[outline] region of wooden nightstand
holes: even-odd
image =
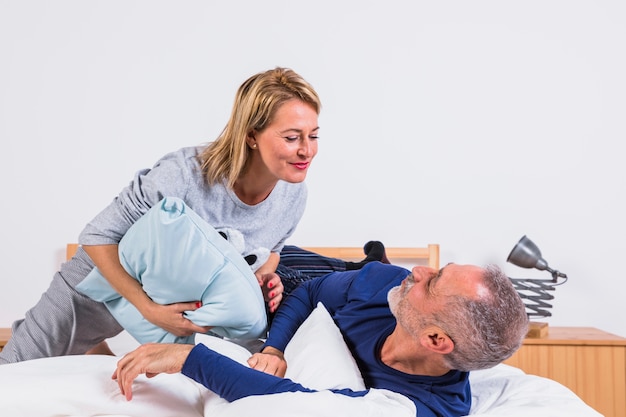
[[[520,350],[504,363],[520,368],[528,373],[552,379],[564,385],[573,391],[589,405],[606,417],[626,417],[626,339],[594,328],[586,327],[549,327],[548,336],[541,338],[526,338]]]
[[[0,350],[1,352],[11,335],[11,329],[9,328],[0,328]]]

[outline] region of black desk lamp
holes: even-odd
[[[536,317],[548,317],[552,315],[548,310],[553,306],[548,301],[554,299],[553,295],[548,292],[554,291],[556,286],[561,285],[567,281],[567,275],[549,267],[547,262],[542,257],[541,251],[529,238],[523,236],[508,256],[507,261],[517,266],[525,268],[532,268],[548,271],[552,276],[552,280],[540,279],[518,278],[510,278],[515,288],[522,299],[526,307],[529,319]],[[529,337],[543,337],[543,327],[547,330],[547,324],[533,324],[531,321],[531,332],[529,332]],[[534,335],[533,330],[534,328],[539,330],[542,334],[538,335]]]

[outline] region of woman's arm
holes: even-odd
[[[83,248],[116,292],[133,304],[146,320],[167,331],[177,336],[189,336],[196,332],[205,333],[209,328],[196,325],[184,316],[182,312],[195,310],[200,307],[199,301],[193,300],[167,305],[160,305],[154,302],[144,291],[139,282],[126,272],[120,262],[118,252],[118,245],[82,245]]]
[[[275,272],[280,260],[280,254],[275,252],[271,252],[268,258],[268,260],[255,271],[255,276],[256,274],[258,279],[258,277],[264,274],[274,273]]]

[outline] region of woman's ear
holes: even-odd
[[[436,353],[443,354],[447,354],[451,352],[454,348],[454,343],[452,340],[442,329],[435,326],[430,326],[422,332],[420,340],[422,345],[426,348]]]
[[[255,148],[257,147],[255,135],[255,131],[253,130],[248,133],[246,137],[246,142],[249,147],[254,149]]]

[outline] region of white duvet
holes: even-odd
[[[251,416],[260,414],[275,417],[350,417],[391,416],[395,417],[416,416],[413,403],[401,395],[384,390],[372,389],[367,396],[359,398],[346,397],[323,390],[338,387],[363,388],[363,382],[338,330],[323,307],[318,307],[300,328],[284,353],[289,364],[287,377],[299,382],[306,386],[322,390],[315,393],[286,393],[248,397],[229,403],[181,374],[165,374],[150,378],[140,376],[135,382],[132,401],[126,401],[111,376],[119,358],[99,355],[71,356],[35,360],[0,366],[0,415],[14,417],[111,416],[156,417]],[[472,416],[506,417],[527,416],[540,417],[600,417],[570,390],[552,380],[524,374],[521,370],[505,365],[499,365],[489,370],[473,372],[470,377],[473,395]],[[244,364],[250,353],[240,345],[214,337],[202,336],[197,341]]]

